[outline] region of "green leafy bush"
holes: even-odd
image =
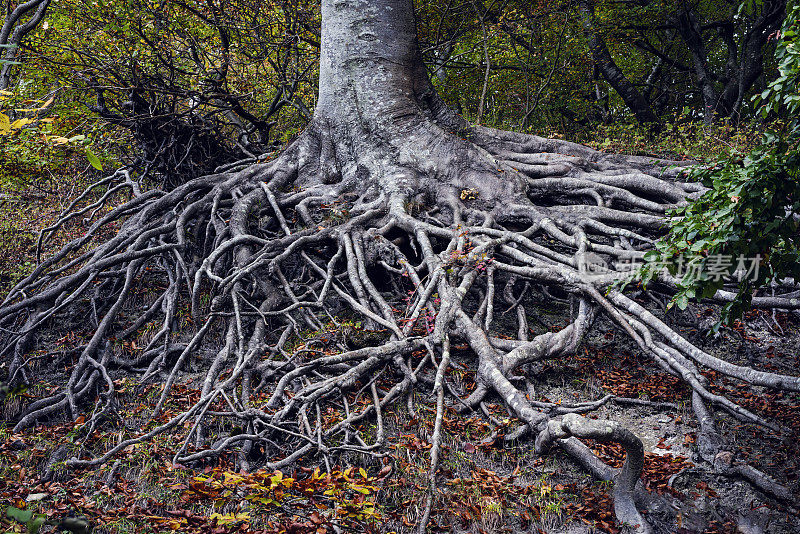
[[[800,280],[800,169],[800,64],[800,3],[789,8],[782,30],[776,35],[779,76],[755,99],[764,117],[777,117],[756,148],[746,154],[734,152],[710,165],[693,170],[691,176],[709,189],[692,202],[669,213],[673,220],[669,232],[645,258],[648,262],[640,272],[645,283],[657,275],[664,266],[679,279],[678,290],[671,304],[685,308],[690,298],[710,297],[725,284],[720,272],[731,275],[743,267],[752,271],[745,276],[739,272],[736,298],[722,309],[721,323],[728,323],[739,316],[749,307],[754,288],[788,277]]]

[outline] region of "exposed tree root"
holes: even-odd
[[[719,472],[743,477],[765,492],[788,501],[792,493],[763,473],[731,460],[715,430],[711,408],[777,433],[778,425],[711,391],[702,370],[710,369],[744,383],[800,392],[800,378],[740,367],[701,351],[625,293],[611,287],[658,237],[666,210],[702,190],[697,184],[680,182],[681,165],[641,158],[606,155],[580,145],[476,127],[457,138],[423,115],[411,118],[414,135],[377,137],[343,134],[320,118],[274,161],[236,167],[194,180],[171,191],[143,190],[123,172],[97,183],[107,191],[98,202],[82,208],[75,204],[43,237],[79,216],[92,221],[84,235],[42,263],[10,292],[0,309],[4,356],[12,382],[35,382],[34,353],[48,344],[48,333],[80,320],[93,334],[64,354],[70,372],[56,392],[29,404],[16,424],[17,431],[61,415],[87,414],[87,430],[112,423],[117,400],[114,378],[125,372],[164,386],[153,417],[161,417],[173,387],[190,366],[204,369],[200,400],[154,429],[92,456],[88,449],[67,462],[74,467],[104,464],[126,447],[172,429],[189,428],[174,462],[189,465],[234,450],[242,469],[285,467],[303,457],[329,464],[342,451],[381,456],[386,442],[383,414],[389,404],[402,402],[414,390],[433,391],[437,414],[431,442],[430,498],[420,529],[423,533],[435,493],[443,409],[447,398],[469,411],[490,396],[499,397],[524,425],[513,437],[532,436],[539,451],[555,443],[599,477],[613,480],[616,517],[638,533],[652,530],[633,502],[643,461],[641,440],[617,423],[583,418],[614,398],[570,406],[537,402],[516,385],[527,364],[575,352],[597,315],[605,314],[632,338],[646,357],[690,386],[701,430],[700,452]],[[526,293],[535,286],[570,295],[577,305],[569,326],[530,338]],[[458,398],[447,379],[451,342],[466,343],[474,355],[477,389],[465,399]],[[619,473],[607,466],[578,439],[612,440],[624,446],[628,458]],[[329,321],[340,325],[339,335],[295,345],[303,332],[317,331]],[[109,211],[102,209],[115,194],[127,188],[131,199]],[[361,421],[374,420],[377,430],[369,439],[357,429]],[[511,312],[517,326],[509,330],[498,322],[498,315]],[[789,299],[774,297],[764,305],[796,308]],[[220,436],[213,430],[235,426],[242,432]],[[364,328],[336,323],[348,315]],[[338,415],[333,422],[322,422],[329,409]],[[132,339],[139,343],[136,351],[123,348]]]

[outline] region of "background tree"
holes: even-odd
[[[603,39],[599,36],[595,27],[595,12],[594,3],[590,0],[580,0],[578,3],[581,14],[585,36],[592,54],[596,67],[602,74],[604,78],[620,96],[639,122],[644,123],[658,122],[658,118],[651,109],[649,103],[639,91],[625,76],[612,57]]]
[[[762,93],[754,98],[765,118],[771,115],[782,116],[764,134],[761,143],[748,153],[733,150],[726,156],[693,171],[693,176],[709,189],[693,202],[671,213],[675,218],[668,235],[658,243],[658,249],[649,255],[656,262],[667,263],[674,274],[677,270],[677,259],[702,251],[703,255],[697,258],[703,268],[720,257],[757,257],[763,259],[756,279],[742,279],[734,292],[726,293],[726,303],[715,329],[723,323],[729,324],[749,309],[755,290],[800,277],[800,256],[798,227],[800,207],[800,120],[800,51],[798,33],[800,26],[800,5],[793,5],[780,32],[775,33],[779,75]],[[723,286],[723,282],[708,276],[706,267],[682,277],[678,292],[672,300],[684,309],[690,299],[714,294]],[[644,273],[653,274],[652,264]],[[729,271],[733,272],[736,266],[731,264]]]
[[[24,39],[36,28],[43,19],[51,0],[30,0],[14,6],[10,1],[6,5],[6,11],[4,20],[0,30],[0,51],[2,55],[3,62],[0,66],[0,91],[8,89],[12,67],[16,64],[15,59]]]
[[[143,177],[154,178],[169,187],[212,171],[215,167],[274,149],[276,124],[285,125],[287,115],[297,128],[311,117],[319,41],[313,29],[318,23],[318,7],[308,2],[156,2],[97,3],[79,0],[60,2],[47,31],[28,44],[20,77],[32,72],[49,72],[47,79],[36,81],[60,88],[62,102],[82,102],[107,123],[120,127],[132,137],[125,160]],[[75,35],[93,35],[92,40],[76,39]]]
[[[706,122],[713,122],[716,117],[738,119],[742,106],[753,93],[753,86],[760,80],[765,83],[763,75],[768,55],[764,54],[769,38],[779,27],[785,15],[786,1],[747,3],[743,5],[712,2],[691,2],[678,5],[656,2],[625,2],[608,4],[605,8],[608,22],[604,29],[628,51],[639,50],[631,59],[639,64],[640,88],[654,100],[672,99],[675,106],[689,106],[693,109],[699,109],[695,102],[702,102],[702,116]]]

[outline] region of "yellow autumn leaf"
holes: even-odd
[[[14,129],[20,129],[29,124],[33,122],[33,120],[28,118],[21,118],[23,119],[18,119],[11,123],[11,128]]]
[[[225,471],[224,474],[224,484],[236,484],[240,483],[244,481],[244,477],[240,476],[240,475]]]
[[[365,495],[369,495],[370,494],[370,490],[368,488],[352,484],[350,488],[356,491]]]
[[[236,523],[241,522],[246,522],[250,520],[250,515],[245,513],[237,514],[231,514],[223,515],[218,513],[214,513],[209,517],[212,521],[216,519],[218,525],[222,526]]]
[[[0,133],[5,135],[9,132],[11,128],[9,119],[7,115],[0,113]]]

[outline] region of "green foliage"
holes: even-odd
[[[20,98],[11,91],[0,91],[0,151],[5,155],[3,168],[0,174],[0,185],[6,185],[10,183],[17,185],[24,181],[7,167],[13,160],[36,164],[45,163],[37,156],[41,153],[41,149],[46,143],[46,135],[52,128],[53,117],[38,118],[38,114],[46,110],[51,102],[32,101],[20,102]]]
[[[725,306],[722,316],[725,322],[738,317],[747,308],[753,288],[785,276],[800,277],[800,238],[796,214],[800,213],[800,156],[796,145],[776,135],[767,135],[764,144],[746,156],[734,154],[714,165],[696,170],[692,175],[710,189],[695,201],[670,213],[676,219],[667,237],[659,242],[656,249],[645,257],[650,262],[645,268],[644,280],[649,280],[665,263],[671,274],[683,274],[673,302],[683,309],[690,298],[711,296],[723,286],[724,279],[715,274],[722,268],[726,274],[732,274],[743,260],[747,269],[755,261],[760,261],[757,278],[751,279],[745,276],[739,283],[737,300]]]
[[[778,77],[771,82],[761,95],[755,96],[754,101],[763,104],[760,111],[765,118],[771,113],[783,113],[790,118],[789,130],[791,134],[797,134],[797,130],[800,126],[800,71],[800,2],[787,7],[787,15],[782,29],[777,36],[777,45],[775,55],[778,62]]]
[[[690,298],[709,297],[723,287],[724,279],[717,273],[733,274],[739,267],[754,268],[749,276],[738,276],[737,297],[723,308],[721,323],[728,323],[749,308],[754,288],[788,277],[800,278],[800,121],[797,116],[800,109],[800,37],[800,5],[795,5],[790,10],[780,34],[776,54],[779,61],[779,76],[757,99],[765,116],[771,113],[790,117],[788,123],[776,122],[774,128],[765,133],[759,146],[745,154],[735,151],[711,165],[694,170],[690,175],[709,189],[693,202],[669,213],[674,219],[669,232],[645,258],[648,262],[640,273],[645,283],[657,275],[665,264],[671,274],[680,276],[678,291],[671,303],[685,309]],[[753,261],[760,263],[756,274]]]
[[[90,164],[97,170],[102,171],[103,169],[102,164],[100,160],[91,150],[87,148],[86,150],[87,158]]]
[[[260,2],[248,0],[219,1],[155,2],[144,0],[109,0],[102,2],[86,0],[65,0],[53,6],[48,29],[32,37],[30,47],[36,53],[26,56],[27,73],[42,82],[55,82],[67,88],[69,96],[65,101],[84,101],[111,123],[122,124],[127,120],[159,113],[183,117],[201,117],[224,141],[227,136],[235,139],[237,121],[249,121],[252,115],[259,119],[275,121],[279,132],[304,125],[297,108],[313,108],[317,49],[311,44],[320,38],[311,31],[319,22],[319,8],[316,2],[302,1],[290,5],[279,0]],[[229,116],[238,114],[238,120],[230,120]]]
[[[29,510],[23,510],[9,505],[6,509],[6,516],[17,523],[23,524],[28,534],[38,534],[44,525],[55,526],[58,532],[69,532],[73,534],[89,534],[91,528],[85,517],[68,517],[58,521],[48,520],[46,515],[35,513]]]
[[[9,505],[6,509],[6,517],[19,524],[24,525],[25,531],[29,534],[38,534],[43,526],[47,524],[52,524],[44,514],[36,514],[29,510],[23,510]]]
[[[17,188],[23,188],[29,186],[34,175],[41,173],[44,168],[57,168],[60,162],[59,152],[64,155],[64,148],[85,147],[85,154],[90,165],[98,170],[102,170],[101,160],[87,147],[93,142],[86,134],[78,134],[67,137],[58,134],[55,125],[57,118],[50,113],[54,100],[54,96],[44,100],[24,97],[27,91],[26,84],[21,84],[19,92],[0,91],[0,150],[5,156],[0,172],[0,186],[11,186]]]
[[[660,132],[655,133],[647,127],[638,124],[621,122],[599,126],[584,136],[577,137],[575,140],[609,153],[622,153],[636,155],[666,157],[671,159],[710,162],[729,155],[732,150],[741,153],[747,153],[760,144],[764,126],[755,122],[734,124],[728,123],[713,123],[708,125],[692,120],[688,108],[681,113],[666,120]]]

